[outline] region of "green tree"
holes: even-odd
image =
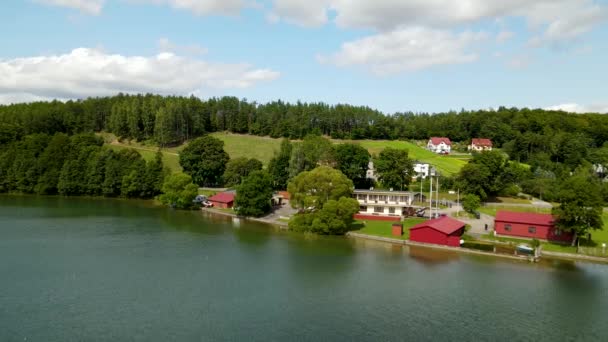
[[[246,176],[241,184],[237,189],[237,193],[235,199],[235,206],[239,210],[236,212],[240,215],[258,217],[267,214],[272,208],[271,203],[273,192],[271,176],[265,171],[259,170],[251,172],[248,176]]]
[[[128,198],[142,198],[145,188],[146,162],[142,159],[135,162],[131,167],[129,171],[123,176],[121,186],[121,195]]]
[[[468,194],[464,196],[462,200],[462,204],[463,208],[466,212],[473,213],[479,208],[481,204],[481,200],[480,199],[477,195],[472,194]]]
[[[223,149],[224,143],[220,140],[211,136],[207,135],[196,139],[189,143],[187,147],[180,153],[179,160],[184,172],[192,177],[193,181],[200,186],[216,186],[221,184],[222,176],[226,168],[229,158],[228,154]]]
[[[564,181],[559,192],[560,205],[553,208],[552,212],[557,218],[555,223],[558,228],[568,232],[572,232],[576,235],[573,244],[592,230],[599,230],[603,229],[602,213],[603,209],[599,182],[592,175],[585,171],[579,170],[578,172]]]
[[[41,194],[56,194],[60,175],[64,162],[65,158],[69,151],[70,139],[65,133],[56,133],[51,139],[47,147],[38,159],[39,168],[43,170],[35,189],[36,193]]]
[[[314,212],[297,214],[290,220],[289,225],[290,229],[296,231],[303,231],[327,235],[342,235],[348,231],[353,221],[353,215],[359,211],[359,203],[353,198],[342,197],[338,200],[330,200],[326,202],[320,210]]]
[[[166,176],[168,172],[168,170],[164,168],[162,160],[162,152],[157,152],[154,159],[146,163],[146,168],[144,178],[143,190],[142,195],[143,198],[151,198],[161,193],[163,183]]]
[[[335,166],[335,151],[333,145],[329,139],[318,135],[307,135],[302,142],[302,149],[304,154],[305,166],[305,171],[311,170],[320,165],[327,166]]]
[[[390,148],[385,148],[374,161],[374,166],[380,182],[385,186],[401,190],[405,190],[411,181],[413,173],[413,162],[408,157],[408,151]]]
[[[291,204],[293,208],[308,210],[314,208],[310,210],[317,210],[323,207],[324,203],[330,200],[338,200],[342,197],[351,197],[353,190],[353,182],[338,170],[325,166],[321,166],[309,171],[302,172],[289,183],[288,188],[291,198]]]
[[[337,168],[345,175],[352,180],[356,187],[366,187],[366,175],[370,158],[369,152],[364,148],[359,145],[346,143],[347,144],[341,144],[336,147],[336,156]]]
[[[254,158],[249,159],[245,157],[238,157],[240,158],[230,159],[226,165],[226,169],[223,176],[224,183],[227,187],[239,185],[243,180],[247,176],[254,171],[262,170],[263,166],[262,162]]]
[[[180,173],[176,174],[173,174],[166,178],[162,188],[163,194],[159,196],[159,200],[164,204],[179,209],[188,209],[192,207],[194,198],[198,195],[198,187],[192,183],[192,178],[188,175]]]
[[[286,189],[289,178],[289,167],[292,150],[292,146],[291,142],[287,139],[283,139],[279,152],[275,153],[274,157],[270,161],[268,166],[268,170],[273,180],[273,185],[274,189],[279,190]]]

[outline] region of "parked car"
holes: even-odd
[[[200,204],[204,207],[213,207],[213,203],[208,201],[209,200],[206,200],[204,201]]]

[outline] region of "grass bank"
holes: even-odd
[[[353,231],[358,233],[376,236],[390,238],[405,240],[409,240],[409,228],[417,224],[425,221],[427,219],[421,218],[408,218],[403,221],[404,233],[401,237],[395,236],[392,235],[392,229],[391,227],[393,222],[381,221],[366,220],[366,221],[361,220],[357,220],[352,224]]]

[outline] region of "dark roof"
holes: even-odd
[[[447,216],[443,216],[445,217],[441,217],[423,222],[414,226],[409,229],[412,230],[424,228],[431,228],[441,232],[448,235],[464,227],[466,223],[459,221]]]
[[[487,146],[491,147],[492,146],[492,142],[490,139],[478,138],[474,138],[476,139],[472,139],[472,145],[481,146]]]
[[[233,193],[223,192],[215,195],[209,198],[208,200],[213,202],[224,203],[229,203],[234,201],[235,194]]]
[[[551,214],[528,213],[516,212],[502,211],[498,211],[496,216],[495,221],[518,223],[540,225],[546,225],[551,226],[554,222],[554,218]]]
[[[451,142],[449,138],[445,137],[431,137],[430,139],[433,145],[438,145],[442,142],[443,142],[447,145],[451,145]]]

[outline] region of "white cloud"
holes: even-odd
[[[327,10],[331,0],[310,0],[306,1],[290,0],[274,0],[274,4],[272,12],[268,16],[271,22],[275,22],[281,19],[291,23],[306,27],[317,27],[326,24],[328,20]]]
[[[390,31],[400,28],[416,26],[423,26],[435,28],[449,28],[478,23],[484,20],[500,20],[510,17],[521,17],[527,20],[531,27],[541,31],[545,39],[570,39],[588,31],[600,22],[607,19],[605,8],[595,0],[466,0],[459,1],[449,0],[281,0],[274,0],[274,12],[285,19],[295,22],[320,25],[324,23],[329,13],[335,13],[335,21],[338,26],[348,28],[369,28],[379,31]]]
[[[38,2],[49,5],[69,8],[76,9],[84,13],[96,15],[100,14],[104,4],[105,0],[35,0]]]
[[[281,74],[269,69],[257,69],[246,63],[236,64],[212,63],[197,59],[182,57],[166,51],[150,57],[108,54],[98,49],[78,48],[66,54],[46,56],[18,58],[9,60],[0,60],[0,101],[9,102],[51,98],[70,99],[114,94],[118,92],[131,93],[151,93],[188,95],[195,92],[200,93],[207,89],[246,88],[261,82],[275,80]]]
[[[229,15],[238,15],[242,9],[253,6],[254,5],[253,1],[241,0],[139,0],[139,2],[168,5],[176,9],[184,10],[188,10],[199,16],[214,14]]]
[[[464,51],[475,43],[487,38],[487,34],[481,33],[465,32],[456,34],[443,30],[436,30],[420,27],[396,30],[391,32],[378,34],[343,44],[340,51],[330,56],[319,56],[319,62],[342,66],[364,66],[377,75],[420,70],[439,65],[443,65],[467,63],[477,60],[477,54]]]
[[[601,104],[583,105],[575,103],[566,103],[557,105],[544,108],[547,110],[558,110],[575,113],[608,113],[608,104]]]

